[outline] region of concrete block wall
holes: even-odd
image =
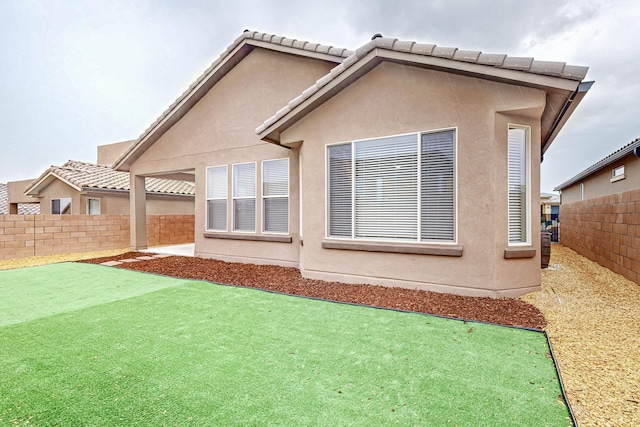
[[[36,256],[42,256],[66,253],[128,248],[130,243],[129,236],[129,215],[0,215],[0,260]],[[147,220],[147,229],[153,232],[149,234],[148,245],[153,246],[169,244],[190,243],[194,241],[194,215],[148,215]]]
[[[611,270],[635,282],[640,284],[640,190],[626,192],[577,202],[561,206],[560,221],[560,242],[586,257]]]
[[[147,215],[147,246],[169,245],[185,243],[193,243],[195,234],[195,219],[194,215]]]

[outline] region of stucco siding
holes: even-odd
[[[300,268],[305,276],[334,280],[404,286],[472,295],[502,296],[522,293],[540,288],[539,235],[536,230],[539,219],[539,187],[540,119],[545,103],[544,93],[537,90],[385,62],[355,82],[280,135],[284,144],[302,140],[303,224],[304,234]],[[459,257],[380,253],[321,248],[325,239],[326,205],[326,170],[325,161],[327,144],[437,129],[457,128],[457,244],[463,247],[463,255]],[[531,245],[536,251],[535,258],[506,260],[502,257],[507,244],[507,133],[509,124],[531,126],[531,169],[530,173]]]
[[[195,171],[196,193],[195,203],[196,221],[196,255],[232,261],[278,264],[298,267],[299,254],[298,221],[298,155],[296,151],[264,142],[259,139],[254,130],[259,123],[331,69],[335,64],[256,48],[215,85],[187,114],[161,137],[131,166],[131,173],[136,175],[189,169]],[[262,160],[289,158],[290,187],[289,202],[291,243],[236,240],[206,237],[206,167],[226,165],[231,169],[233,163],[256,162],[257,189],[256,200],[256,232],[249,235],[261,235],[263,225],[260,181]],[[229,237],[241,234],[231,232],[232,204],[229,198]]]

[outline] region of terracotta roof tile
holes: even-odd
[[[197,78],[195,82],[172,103],[138,138],[114,163],[119,164],[121,160],[127,158],[131,152],[135,151],[142,140],[154,131],[156,127],[176,110],[176,107],[192,94],[202,81],[208,78],[213,70],[225,60],[240,44],[246,40],[257,40],[279,46],[289,47],[307,52],[314,52],[330,55],[342,59],[349,57],[354,52],[347,49],[333,47],[285,37],[254,31],[245,30],[242,34],[235,39],[205,71],[204,73]]]
[[[53,166],[42,174],[27,191],[33,188],[40,182],[49,175],[56,177],[76,187],[84,189],[98,189],[128,191],[130,190],[130,184],[129,173],[116,171],[109,166],[70,160],[61,166]],[[146,179],[146,191],[152,193],[187,195],[195,195],[195,187],[193,183],[182,181],[153,178]]]
[[[18,203],[18,215],[36,215],[40,213],[40,204],[36,202],[32,203]],[[9,210],[8,191],[7,184],[0,183],[0,215],[4,215],[9,214]]]
[[[423,44],[410,41],[401,41],[391,38],[377,37],[360,47],[340,64],[333,68],[330,73],[320,78],[315,84],[303,91],[301,95],[292,100],[288,105],[277,111],[275,115],[269,118],[254,131],[259,134],[287,114],[294,108],[299,105],[376,48],[427,56],[434,56],[458,62],[474,63],[479,65],[497,68],[508,69],[534,74],[553,76],[580,82],[586,75],[588,67],[566,65],[564,62],[536,61],[532,58],[520,57],[510,57],[504,54],[486,54],[479,51],[460,50],[454,47],[441,47],[431,44]]]

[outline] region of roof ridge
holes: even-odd
[[[269,43],[277,46],[281,46],[300,50],[306,52],[325,54],[334,57],[343,59],[352,55],[353,51],[343,48],[338,48],[331,46],[299,40],[271,34],[252,31],[245,29],[242,34],[233,41],[189,87],[172,103],[161,114],[152,124],[145,129],[139,137],[135,139],[133,143],[113,162],[114,166],[119,164],[122,160],[127,158],[130,153],[136,150],[140,141],[150,134],[161,122],[171,114],[173,110],[189,96],[230,54],[245,40],[254,40]]]
[[[394,38],[375,37],[360,47],[356,51],[318,80],[308,88],[256,128],[255,133],[260,134],[307,99],[317,92],[376,48],[424,56],[431,56],[458,62],[474,63],[483,66],[487,66],[544,75],[578,81],[582,80],[586,75],[589,67],[567,65],[565,62],[537,61],[533,58],[523,57],[510,57],[505,54],[484,54],[480,51],[461,50],[454,47],[440,47],[434,44],[426,44],[413,41],[405,41]]]
[[[559,185],[554,188],[554,191],[558,191],[571,185],[585,177],[603,168],[625,156],[633,152],[633,148],[640,147],[640,137],[635,139],[614,151],[580,172],[568,180]]]

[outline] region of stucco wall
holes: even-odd
[[[584,183],[584,199],[587,200],[613,194],[617,194],[638,189],[640,186],[640,160],[632,154],[630,154],[582,180],[566,188],[562,189],[562,204],[568,204],[580,201],[580,183]],[[613,169],[623,165],[625,168],[625,179],[615,181],[611,183],[612,173]]]
[[[65,253],[115,249],[127,248],[129,244],[129,215],[0,215],[0,259],[9,259],[33,256],[41,256]],[[149,237],[149,246],[189,243],[193,242],[194,219],[193,215],[151,215],[146,218]]]
[[[619,274],[640,284],[640,189],[567,204],[563,202],[561,216],[560,242],[582,255]]]
[[[196,185],[196,255],[204,257],[214,257],[223,260],[298,266],[299,250],[297,152],[261,141],[253,131],[260,123],[330,70],[335,64],[256,48],[225,76],[177,123],[172,127],[131,166],[131,173],[136,175],[190,169],[195,169]],[[256,173],[260,184],[261,160],[288,158],[290,167],[290,233],[293,243],[236,240],[205,237],[206,189],[206,167],[211,166],[227,165],[230,172],[232,164],[253,161],[257,162]],[[257,192],[257,236],[262,234],[262,216],[261,189],[258,183]],[[228,220],[231,231],[232,204],[229,200]],[[241,234],[228,231],[229,237]]]
[[[473,295],[498,296],[519,294],[537,289],[540,285],[539,232],[539,161],[540,145],[539,120],[545,101],[542,91],[390,63],[383,63],[281,134],[282,142],[304,141],[302,145],[303,218],[304,242],[301,258],[301,269],[304,276],[332,280],[386,284]],[[326,212],[325,150],[326,144],[412,132],[427,131],[457,127],[457,162],[458,244],[464,247],[462,257],[382,253],[346,250],[324,249]],[[508,246],[507,225],[507,131],[510,124],[531,125],[531,230],[531,247],[537,251],[534,258],[504,260],[504,251]]]

